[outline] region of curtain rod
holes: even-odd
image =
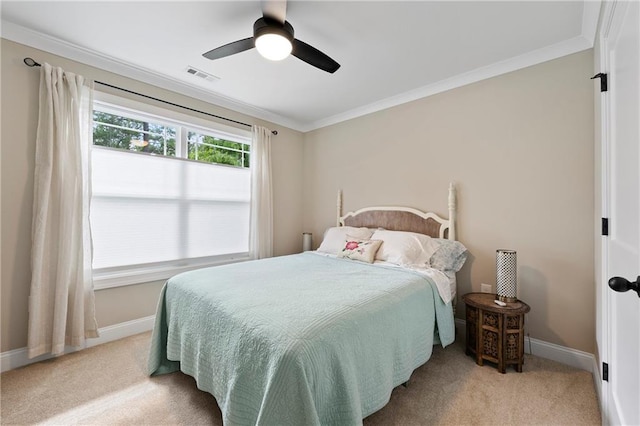
[[[252,125],[247,123],[220,116],[214,114],[199,110],[174,103],[150,96],[137,92],[99,81],[95,81],[95,83],[132,94],[160,102],[177,107],[209,116],[224,120],[245,126],[252,127]],[[29,57],[22,59],[26,66],[33,67],[39,67],[42,65]],[[271,133],[274,135],[278,135],[278,131],[274,129]]]

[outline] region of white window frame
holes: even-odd
[[[177,126],[176,143],[176,156],[166,156],[177,161],[196,161],[187,159],[187,132],[192,131],[199,132],[228,140],[240,142],[251,146],[251,132],[224,124],[160,107],[113,95],[105,92],[94,91],[94,106],[98,104],[98,109],[107,112],[111,109],[112,113],[117,115],[124,111],[129,112],[136,117],[171,126]],[[164,280],[179,273],[201,268],[240,262],[250,260],[249,252],[197,258],[181,259],[163,262],[96,269],[93,273],[94,290],[98,290]],[[132,151],[131,155],[158,155],[138,152]],[[92,145],[92,149],[115,149],[106,147]],[[237,167],[221,164],[217,166]]]

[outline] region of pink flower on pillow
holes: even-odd
[[[356,241],[347,241],[345,248],[348,250],[354,250],[358,248],[359,247],[359,243]]]

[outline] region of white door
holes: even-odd
[[[604,39],[603,48],[609,80],[608,101],[608,114],[604,124],[607,129],[608,159],[604,172],[608,174],[608,184],[603,191],[610,215],[609,225],[610,231],[605,252],[608,256],[606,262],[607,273],[610,278],[619,277],[626,279],[633,285],[640,273],[640,15],[640,1],[613,3],[602,29]],[[604,299],[608,332],[608,357],[609,373],[608,384],[603,389],[606,393],[606,420],[611,424],[640,425],[640,295],[634,291],[618,292],[609,289]],[[627,286],[626,282],[617,278],[618,286]]]

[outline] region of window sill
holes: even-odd
[[[160,265],[134,268],[127,268],[111,269],[108,271],[98,271],[94,272],[93,277],[94,290],[100,290],[165,280],[180,273],[203,268],[222,265],[242,262],[250,260],[248,253],[243,253],[205,262],[192,263],[185,265]]]

